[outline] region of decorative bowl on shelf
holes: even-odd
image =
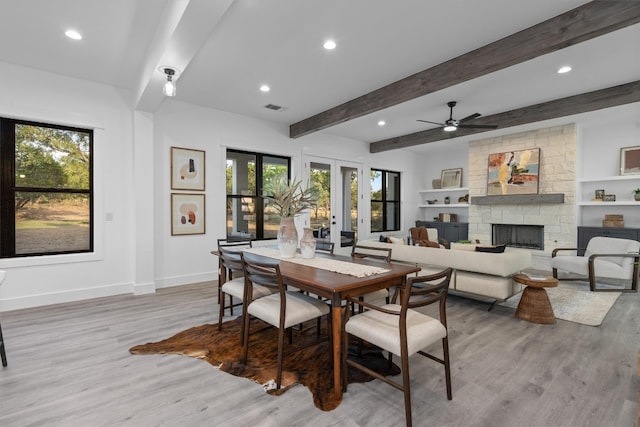
[[[438,202],[438,200],[436,199],[432,200],[426,200],[426,202],[430,205],[432,205]]]

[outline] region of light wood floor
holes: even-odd
[[[397,426],[404,425],[402,393],[381,382],[351,385],[341,404],[335,411],[323,412],[315,408],[307,388],[297,386],[277,398],[266,394],[258,384],[220,372],[205,362],[187,357],[168,355],[133,356],[127,352],[132,345],[160,340],[188,327],[216,321],[217,307],[213,283],[163,289],[152,295],[111,297],[0,314],[10,365],[0,371],[0,426]],[[640,345],[639,294],[623,294],[600,327],[584,326],[560,320],[552,326],[531,324],[514,318],[512,310],[496,306],[490,313],[486,303],[450,296],[448,306],[454,401],[446,401],[442,367],[418,355],[411,358],[414,426],[636,426],[638,397],[637,356]]]

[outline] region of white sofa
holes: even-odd
[[[497,300],[504,300],[521,291],[523,287],[513,281],[512,276],[532,266],[531,253],[526,250],[507,248],[504,253],[492,253],[450,249],[443,249],[387,243],[376,241],[368,241],[360,243],[367,246],[392,248],[391,261],[413,264],[423,268],[417,275],[424,275],[433,273],[452,266],[454,273],[450,286],[451,290],[473,296],[486,297]]]

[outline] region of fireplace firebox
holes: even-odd
[[[497,245],[506,245],[511,247],[533,249],[540,250],[544,250],[544,226],[538,225],[497,224],[492,224],[492,244]]]

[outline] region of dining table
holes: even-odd
[[[338,397],[342,396],[343,376],[341,362],[342,351],[348,351],[342,348],[343,320],[343,302],[348,297],[355,298],[364,294],[378,290],[405,285],[407,275],[420,271],[420,267],[411,264],[391,263],[385,263],[365,258],[353,258],[349,256],[320,253],[315,254],[316,261],[300,259],[299,255],[293,259],[281,258],[279,264],[282,277],[285,284],[324,298],[331,303],[331,340],[333,367],[334,394]],[[275,257],[275,250],[252,248],[249,252]],[[337,261],[341,267],[340,272],[329,269],[325,266],[326,261]]]

